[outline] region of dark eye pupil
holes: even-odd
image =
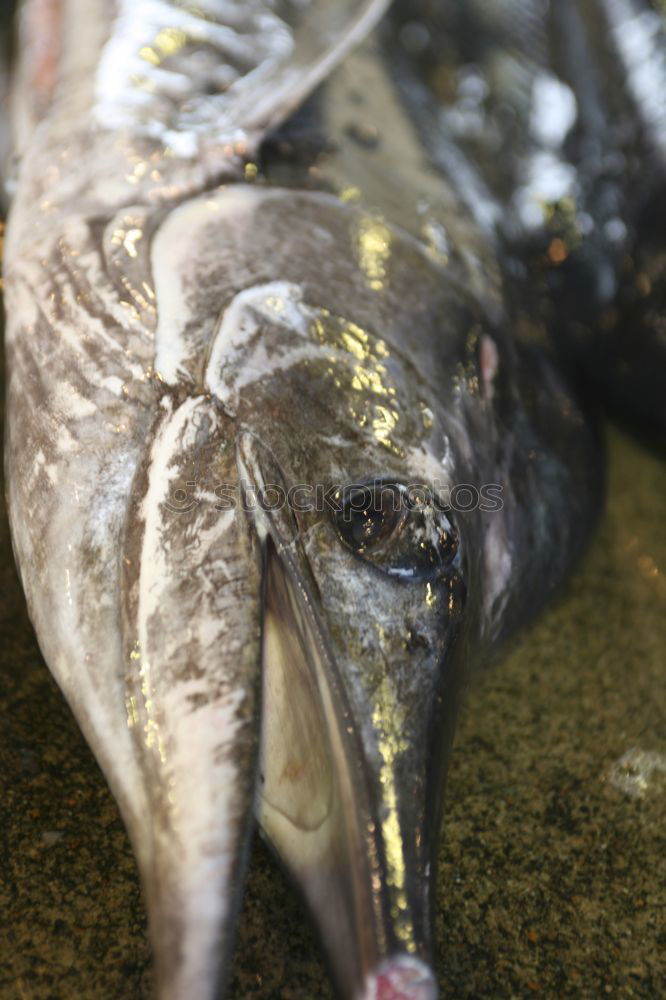
[[[351,546],[361,552],[372,546],[378,545],[389,537],[395,528],[400,517],[401,509],[401,499],[395,490],[386,487],[377,491],[364,487],[351,492],[344,505],[341,518],[343,535]]]
[[[335,513],[336,527],[343,542],[359,556],[390,575],[405,580],[435,580],[452,567],[458,553],[458,534],[446,512],[432,496],[412,496],[407,488],[398,483],[378,482],[373,485],[356,485],[348,487],[338,495],[340,504]]]

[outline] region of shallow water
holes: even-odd
[[[441,848],[437,930],[438,970],[443,998],[578,997],[651,997],[666,996],[664,838],[666,819],[666,465],[613,428],[609,432],[610,481],[607,509],[589,552],[562,595],[467,697],[450,775],[447,816]],[[0,529],[2,587],[0,675],[0,999],[150,998],[152,986],[145,917],[131,851],[115,806],[97,766],[41,658],[27,617],[4,516]],[[256,841],[229,993],[231,1000],[305,1000],[332,996],[316,944],[299,904],[263,846]]]

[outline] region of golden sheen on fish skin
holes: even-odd
[[[368,1000],[427,1000],[437,995],[431,960],[434,854],[438,839],[445,774],[461,687],[473,665],[483,663],[503,637],[537,610],[564,576],[594,525],[601,481],[596,439],[542,343],[540,322],[517,310],[505,292],[496,248],[452,185],[431,168],[395,92],[372,30],[387,5],[381,2],[168,2],[65,0],[56,9],[59,26],[54,79],[35,105],[25,89],[16,104],[14,193],[6,241],[9,503],[14,546],[31,616],[43,653],[113,789],[132,841],[145,890],[160,998],[212,1000],[224,986],[253,818],[301,889],[318,927],[339,995]],[[320,83],[318,124],[331,149],[315,161],[286,120]],[[348,126],[347,112],[361,89],[365,110],[382,128],[382,158]],[[26,47],[19,82],[38,76],[39,37]],[[37,30],[27,3],[23,30]]]

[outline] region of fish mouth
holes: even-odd
[[[338,995],[355,1000],[434,1000],[439,993],[429,964],[431,933],[431,866],[408,842],[420,839],[424,816],[409,805],[410,790],[381,753],[369,755],[362,731],[375,726],[371,705],[365,713],[349,696],[348,686],[332,650],[319,594],[290,512],[260,512],[255,520],[263,551],[262,647],[263,705],[258,794],[255,809],[261,831],[301,893],[315,921]],[[257,440],[246,434],[239,445],[240,477],[260,493],[267,461],[270,465],[270,481],[275,484],[277,469]]]

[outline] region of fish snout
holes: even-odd
[[[395,692],[389,677],[372,694],[360,693],[339,638],[333,636],[322,597],[318,567],[310,564],[297,523],[289,512],[258,510],[252,515],[263,549],[262,648],[263,698],[259,793],[255,810],[262,832],[303,895],[317,925],[339,996],[356,1000],[432,1000],[438,995],[434,978],[427,964],[431,941],[431,865],[439,819],[428,775],[430,713],[422,700],[407,705]],[[265,445],[247,433],[238,442],[239,477],[258,495],[266,482],[285,482],[283,472]],[[384,660],[366,649],[364,659]]]

